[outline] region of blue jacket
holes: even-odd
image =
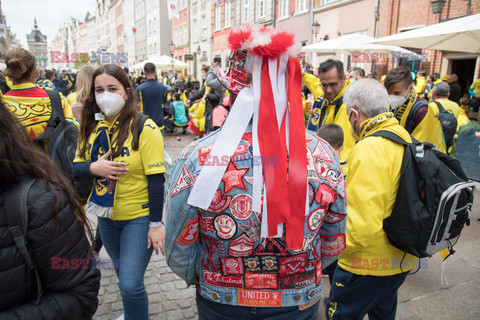
[[[139,98],[140,104],[140,111],[152,118],[162,131],[164,127],[164,120],[163,105],[167,100],[167,92],[166,87],[158,82],[154,79],[147,79],[143,84],[137,87],[136,91]]]
[[[329,146],[313,134],[307,133],[308,174],[309,214],[305,216],[304,233],[304,242],[302,250],[287,250],[283,238],[260,239],[261,216],[252,212],[252,188],[253,162],[257,163],[250,152],[252,141],[250,127],[243,137],[231,161],[208,210],[204,210],[188,205],[187,200],[192,187],[203,165],[214,165],[218,161],[228,161],[228,158],[212,159],[207,157],[221,129],[198,141],[193,141],[182,153],[176,162],[167,188],[166,213],[165,257],[169,267],[189,284],[196,284],[199,292],[204,297],[221,304],[257,306],[295,306],[315,301],[323,295],[321,270],[333,262],[345,248],[346,210],[346,194],[343,174],[338,160]]]
[[[174,101],[172,102],[174,109],[174,113],[175,123],[176,125],[183,126],[187,124],[188,122],[188,120],[186,116],[185,106],[183,102],[184,101]]]

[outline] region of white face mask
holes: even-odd
[[[403,105],[406,100],[407,100],[408,96],[408,94],[406,98],[405,96],[389,95],[389,102],[392,110],[394,110],[399,107]],[[409,93],[408,92],[408,89],[407,91],[405,94]]]
[[[96,102],[99,107],[103,113],[107,116],[116,115],[121,111],[125,103],[123,96],[116,93],[106,91],[102,93],[95,96]]]

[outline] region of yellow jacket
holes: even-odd
[[[189,113],[194,113],[190,117],[194,124],[199,130],[200,131],[205,131],[205,115],[204,117],[206,103],[205,99],[202,99],[201,101],[192,105],[188,110]]]
[[[418,266],[418,258],[408,254],[402,259],[405,253],[389,243],[383,227],[383,220],[391,215],[398,187],[403,156],[404,146],[382,137],[368,137],[371,133],[381,130],[387,130],[397,134],[407,142],[411,142],[409,134],[398,122],[391,112],[381,114],[362,123],[361,128],[360,140],[356,145],[352,152],[349,163],[349,174],[346,179],[347,195],[347,224],[346,249],[338,260],[339,266],[352,273],[361,275],[384,276],[398,274]]]
[[[311,116],[307,128],[309,130],[316,133],[318,128],[327,123],[334,123],[340,126],[344,133],[344,148],[340,153],[342,161],[349,161],[350,153],[355,145],[355,141],[351,132],[351,125],[346,110],[346,106],[343,102],[343,95],[347,86],[347,82],[342,90],[333,101],[329,101],[322,96],[317,97],[312,107]],[[340,106],[337,113],[335,115],[335,110],[338,104]],[[321,121],[323,110],[324,110],[325,115]],[[309,87],[309,91],[313,91]]]
[[[426,80],[424,76],[419,76],[416,81],[415,92],[420,95],[421,95],[424,93],[426,86]]]
[[[408,117],[413,108],[418,110],[418,106],[425,104],[428,108],[424,118],[420,122],[413,130],[411,134],[414,138],[422,142],[428,142],[434,144],[439,151],[446,153],[446,149],[441,122],[437,119],[433,109],[429,106],[427,102],[420,98],[418,96],[414,91],[412,93],[403,106],[396,109],[402,109],[402,111],[395,109],[395,115],[400,122],[400,125],[408,130],[410,120]],[[401,116],[397,114],[401,112]],[[413,114],[411,118],[415,118]]]

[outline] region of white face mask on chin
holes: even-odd
[[[120,112],[125,104],[125,100],[123,99],[123,95],[106,91],[102,93],[95,96],[96,102],[99,107],[103,113],[107,116],[116,115]]]
[[[405,96],[408,92],[408,89],[404,96],[390,95],[389,96],[389,101],[391,109],[394,110],[399,107],[402,106],[407,99],[409,95],[408,94],[406,98]]]

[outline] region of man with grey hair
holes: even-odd
[[[346,179],[347,195],[347,219],[346,249],[339,258],[326,310],[327,319],[362,319],[367,313],[370,319],[395,319],[397,300],[397,291],[405,279],[409,270],[418,264],[418,258],[403,252],[390,244],[383,228],[383,220],[391,215],[398,188],[404,150],[404,146],[375,134],[379,131],[387,131],[395,134],[407,142],[412,142],[409,134],[389,110],[387,91],[379,81],[372,79],[362,79],[346,89],[344,99],[353,134],[358,142],[353,149],[349,163],[349,174]]]
[[[458,125],[458,118],[460,113],[460,109],[459,105],[455,102],[449,99],[450,93],[450,87],[448,83],[444,82],[440,82],[433,87],[432,92],[432,102],[430,103],[430,107],[433,111],[434,115],[438,116],[442,107],[447,111],[454,115],[456,119]],[[443,128],[445,141],[448,153],[454,156],[455,152],[455,139],[453,139],[453,129],[450,135],[446,130],[445,132],[446,128]]]

